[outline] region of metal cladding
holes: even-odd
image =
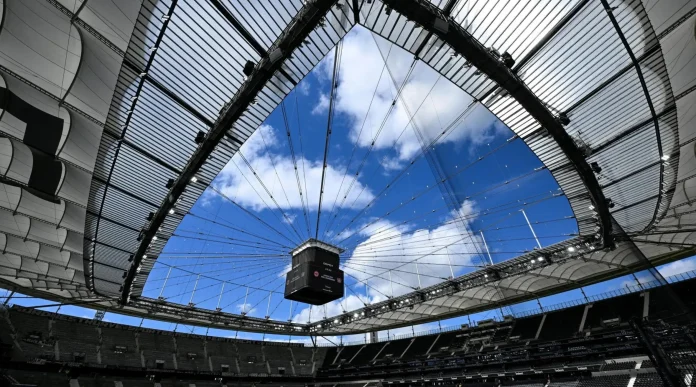
[[[344,273],[339,267],[339,249],[316,240],[310,240],[301,245],[292,252],[292,268],[286,275],[284,298],[313,305],[322,305],[344,296]]]

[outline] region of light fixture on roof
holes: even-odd
[[[168,179],[168,180],[165,186],[167,189],[171,189],[173,186],[175,181],[173,180],[175,179]]]
[[[190,183],[196,183],[198,180],[196,176],[193,176],[190,181],[192,182]]]
[[[602,169],[597,162],[592,162],[591,161],[590,166],[594,173],[599,174],[601,173]]]
[[[153,236],[152,240],[155,241],[159,238],[157,236]]]
[[[666,161],[668,161],[670,159],[670,155],[665,154],[665,156],[664,154],[661,158],[661,160]]]
[[[566,113],[564,112],[560,112],[558,115],[558,119],[560,123],[564,126],[566,126],[570,124],[570,120]]]
[[[546,259],[542,256],[541,256],[537,258],[539,262],[542,262]]]
[[[570,246],[566,249],[570,252],[575,252],[576,249],[574,248],[576,247]]]
[[[172,209],[170,209],[168,213],[171,215],[172,215],[176,212],[175,211],[172,207]]]
[[[142,258],[145,259],[147,259],[147,255],[145,253]]]
[[[511,68],[514,66],[515,62],[515,61],[512,57],[508,52],[504,52],[501,57],[503,63],[504,63],[506,67]]]
[[[594,210],[595,209],[594,205],[591,204],[588,208],[591,210]]]
[[[248,77],[249,76],[252,74],[255,66],[255,63],[252,61],[248,60],[245,64],[243,68],[243,74]]]
[[[204,141],[205,137],[205,132],[199,130],[195,138],[195,142],[198,144],[200,144]]]

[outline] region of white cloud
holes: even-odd
[[[309,95],[311,89],[310,85],[308,81],[304,80],[305,81],[302,81],[297,85],[296,90],[301,94],[305,96]]]
[[[453,213],[439,226],[433,229],[420,229],[408,232],[403,226],[395,226],[386,221],[382,221],[361,232],[370,236],[356,247],[344,265],[344,271],[360,281],[367,281],[369,297],[383,299],[389,296],[398,296],[412,291],[417,287],[427,287],[440,282],[452,275],[457,276],[464,266],[450,266],[450,264],[471,266],[472,260],[479,252],[476,246],[479,242],[477,237],[471,232],[468,221],[448,222],[456,217],[464,217],[475,212],[473,203],[464,202],[457,214]],[[391,270],[391,281],[388,279]]]
[[[297,215],[292,214],[288,214],[286,218],[282,219],[283,223],[290,225],[292,225],[297,217]]]
[[[660,266],[657,269],[662,276],[667,279],[669,277],[683,273],[696,270],[696,257],[691,257]],[[643,284],[658,280],[649,274],[642,274],[637,277],[639,282]],[[638,285],[633,278],[622,282],[620,287],[635,286]]]
[[[374,140],[374,149],[396,149],[397,159],[383,161],[383,167],[394,170],[403,164],[398,161],[410,160],[422,149],[422,144],[429,144],[452,122],[462,113],[473,99],[445,78],[440,78],[434,70],[419,62],[416,66],[403,90],[401,99],[397,103],[381,131],[379,130],[397,94],[395,85],[400,86],[407,75],[414,56],[395,46],[390,49],[390,44],[377,36],[379,49],[369,31],[357,26],[344,40],[336,99],[336,109],[347,116],[352,122],[350,134],[351,141],[362,147],[370,147]],[[472,110],[465,122],[456,126],[442,141],[453,142],[467,140],[472,145],[487,142],[502,126],[486,108],[479,107]],[[319,66],[320,79],[330,78],[333,70],[333,56],[329,55]],[[328,105],[328,97],[322,95],[313,112],[322,112]],[[409,121],[410,114],[414,115],[413,119],[422,134],[421,142]],[[387,71],[383,71],[384,65],[383,57],[387,59]]]
[[[442,281],[453,273],[458,277],[464,270],[470,271],[469,265],[474,265],[473,258],[480,253],[475,245],[480,244],[478,237],[471,232],[468,221],[450,222],[457,217],[466,217],[476,212],[474,202],[465,202],[458,211],[452,213],[436,228],[410,231],[405,227],[383,220],[372,223],[369,227],[351,230],[368,237],[355,248],[342,267],[345,273],[347,282],[361,281],[359,285],[350,285],[352,290],[346,290],[345,298],[320,306],[311,308],[307,307],[295,314],[293,320],[297,322],[317,321],[349,311],[362,308],[365,303],[370,304],[382,301],[393,295],[398,296],[412,291],[419,285],[419,276],[421,287],[431,286]],[[388,271],[392,270],[392,281],[389,281]],[[449,263],[462,266],[452,266],[451,272]],[[367,290],[364,284],[367,281]]]
[[[696,260],[692,257],[667,264],[658,268],[658,270],[664,277],[668,277],[672,276],[686,272],[696,270]]]
[[[318,115],[327,112],[329,107],[329,96],[326,94],[322,93],[319,95],[319,99],[313,108],[311,112],[314,115]]]
[[[256,310],[256,308],[254,308],[252,304],[247,303],[243,303],[241,304],[237,304],[236,306],[237,310],[241,313],[243,312],[249,315],[253,314]]]
[[[262,125],[243,145],[240,154],[236,154],[220,173],[214,184],[217,189],[243,206],[259,211],[268,208],[277,210],[273,198],[283,210],[303,210],[302,197],[311,210],[317,208],[319,199],[319,189],[314,189],[304,192],[305,178],[307,187],[319,187],[321,183],[322,169],[321,161],[313,161],[302,158],[296,158],[302,184],[303,197],[299,192],[292,159],[283,150],[287,145],[281,142],[275,130],[270,125]],[[353,176],[346,176],[341,186],[345,171],[342,166],[329,165],[326,170],[324,196],[330,198],[338,197],[341,188],[340,196],[345,195],[348,187],[354,182],[353,188],[345,201],[336,204],[340,206],[362,208],[374,198],[371,190]],[[242,159],[241,155],[245,157],[273,197],[272,199]],[[293,220],[296,214],[288,214],[288,219]]]

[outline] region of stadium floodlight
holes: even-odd
[[[176,212],[175,211],[172,207],[172,209],[170,209],[168,213],[171,215],[172,215]]]
[[[664,154],[661,158],[661,160],[666,161],[670,159],[670,155],[665,154],[665,156]]]
[[[573,251],[574,253],[576,249],[574,248],[576,247],[570,246],[567,249],[568,251],[572,253]]]
[[[192,182],[190,183],[196,183],[198,180],[196,176],[193,176],[190,181]]]

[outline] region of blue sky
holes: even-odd
[[[357,26],[344,40],[335,92],[333,122],[325,172],[323,166],[334,57],[333,51],[285,99],[284,108],[278,107],[228,164],[186,217],[160,256],[142,295],[212,309],[219,307],[227,312],[307,323],[401,294],[474,270],[487,261],[502,262],[538,246],[521,211],[525,211],[543,247],[572,237],[578,230],[571,209],[550,173],[520,139],[479,103],[407,53]],[[284,277],[290,261],[289,251],[303,240],[315,234],[322,173],[325,179],[318,238],[347,249],[341,259],[346,276],[346,298],[315,308],[283,300]],[[624,277],[584,288],[588,296],[633,284],[633,277]],[[579,289],[539,300],[544,306],[583,298]],[[673,264],[664,269],[666,275],[695,269],[693,259]],[[108,313],[108,320],[136,325],[142,320]],[[60,312],[89,317],[94,313],[81,308],[65,306]],[[538,308],[536,300],[511,307],[512,313]],[[174,324],[146,321],[143,326],[173,330]],[[219,331],[218,335],[257,338],[262,335]],[[467,316],[441,322],[444,327],[468,322]],[[501,314],[495,310],[471,316],[474,321]],[[17,304],[41,305],[42,300],[16,299]],[[414,328],[420,331],[439,327],[435,322]],[[411,328],[402,328],[391,333],[411,332]]]

